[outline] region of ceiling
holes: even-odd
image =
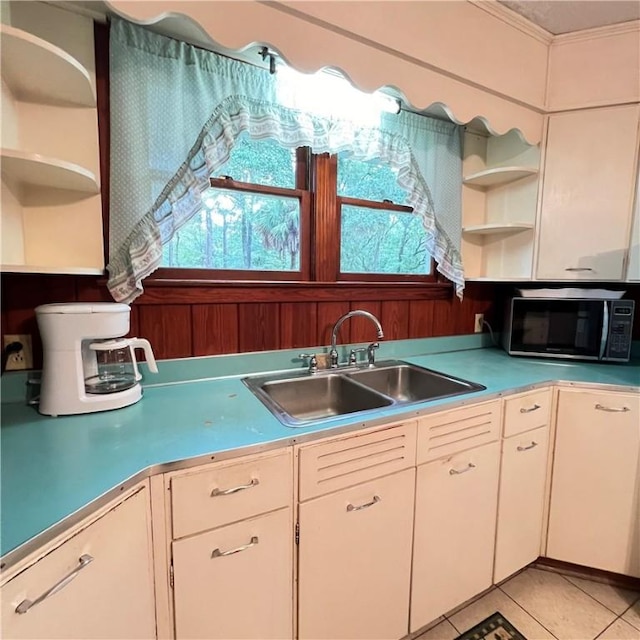
[[[640,1],[636,0],[497,0],[502,4],[554,35],[625,22],[640,19]]]

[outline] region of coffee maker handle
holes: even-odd
[[[149,340],[137,338],[132,338],[130,341],[130,346],[132,350],[139,348],[144,350],[146,362],[150,372],[154,373],[158,373],[158,370],[155,358]],[[137,361],[134,355],[133,360],[136,373],[136,380],[141,378],[137,368]]]

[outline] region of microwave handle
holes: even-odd
[[[603,321],[601,338],[600,345],[599,360],[603,359],[605,353],[609,331],[609,310],[608,301],[604,300],[603,303],[604,307],[603,312]]]

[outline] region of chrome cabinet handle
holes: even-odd
[[[591,272],[595,270],[591,268],[587,268],[583,267],[583,268],[574,267],[572,268],[565,268],[565,271],[574,272]]]
[[[88,554],[84,554],[79,559],[79,565],[49,589],[34,600],[30,600],[26,599],[19,603],[15,610],[16,613],[21,614],[25,614],[33,607],[39,604],[62,589],[70,583],[79,573],[83,569],[95,559]]]
[[[517,451],[521,452],[524,451],[532,449],[538,445],[538,443],[534,441],[532,441],[530,445],[524,446],[517,446]]]
[[[598,403],[598,404],[595,405],[595,409],[598,410],[609,412],[629,412],[630,408],[626,406],[620,407],[609,407],[602,405]]]
[[[354,506],[353,504],[349,503],[346,508],[347,512],[357,511],[368,508],[372,506],[381,501],[380,497],[374,494],[372,501],[363,504],[358,506]]]
[[[222,551],[218,548],[214,549],[211,555],[211,558],[226,557],[246,550],[257,545],[259,542],[258,536],[253,536],[248,544],[226,551]]]
[[[476,467],[476,465],[470,462],[466,465],[468,466],[461,470],[457,470],[452,468],[449,470],[449,474],[452,475],[457,475],[465,473]]]
[[[541,406],[535,403],[532,407],[528,408],[520,408],[520,413],[524,414],[532,412],[541,408]]]
[[[235,487],[228,489],[223,490],[218,488],[212,489],[210,496],[214,497],[226,495],[230,495],[250,488],[259,485],[259,479],[253,478],[248,484]]]

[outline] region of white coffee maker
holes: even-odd
[[[158,372],[152,348],[146,339],[124,338],[130,327],[130,308],[127,304],[109,303],[63,303],[41,305],[35,309],[37,321],[43,344],[43,366],[39,408],[40,413],[53,416],[87,413],[119,408],[135,403],[142,397],[141,381],[134,350],[140,348],[144,350],[148,367],[151,372]]]

